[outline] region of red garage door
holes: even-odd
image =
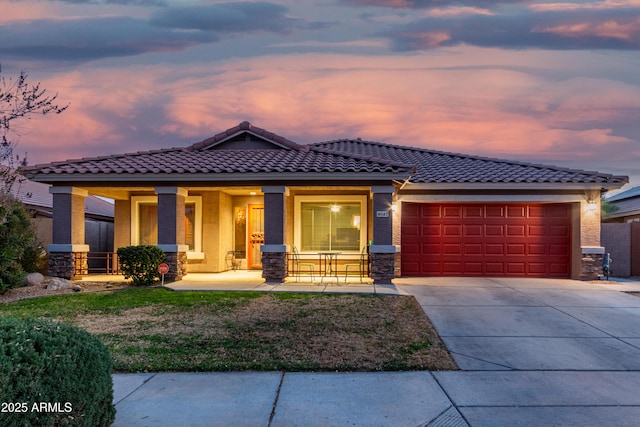
[[[517,276],[542,277],[570,277],[570,249],[571,235],[570,204],[467,204],[402,203],[402,225],[401,266],[403,276]]]

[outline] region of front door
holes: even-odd
[[[249,269],[262,269],[261,258],[261,247],[264,243],[264,204],[249,204],[248,225],[249,244],[248,253],[248,258],[247,260]]]

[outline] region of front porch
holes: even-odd
[[[345,284],[343,276],[338,282],[326,278],[322,282],[318,279],[312,281],[310,276],[302,275],[298,281],[293,277],[288,277],[280,284],[268,283],[261,277],[262,273],[260,270],[237,270],[218,273],[188,273],[181,280],[164,285],[165,287],[177,291],[246,291],[269,292],[303,292],[326,293],[357,293],[376,294],[405,295],[392,284],[374,284],[371,279],[366,279],[361,284],[358,276],[349,276]],[[125,281],[124,276],[120,275],[90,275],[83,278],[82,281],[92,282],[101,281]]]

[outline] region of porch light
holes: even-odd
[[[397,211],[397,205],[394,201],[391,206],[392,211],[395,212]]]
[[[588,200],[586,206],[586,210],[589,212],[593,212],[597,210],[598,208],[598,204],[596,201],[590,200]]]

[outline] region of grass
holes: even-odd
[[[0,315],[44,317],[74,324],[98,336],[109,348],[117,372],[170,371],[223,371],[256,370],[312,371],[360,371],[425,369],[430,370],[449,370],[458,368],[414,297],[398,296],[292,293],[222,292],[175,292],[161,288],[142,288],[99,293],[72,294],[38,298],[0,305]]]

